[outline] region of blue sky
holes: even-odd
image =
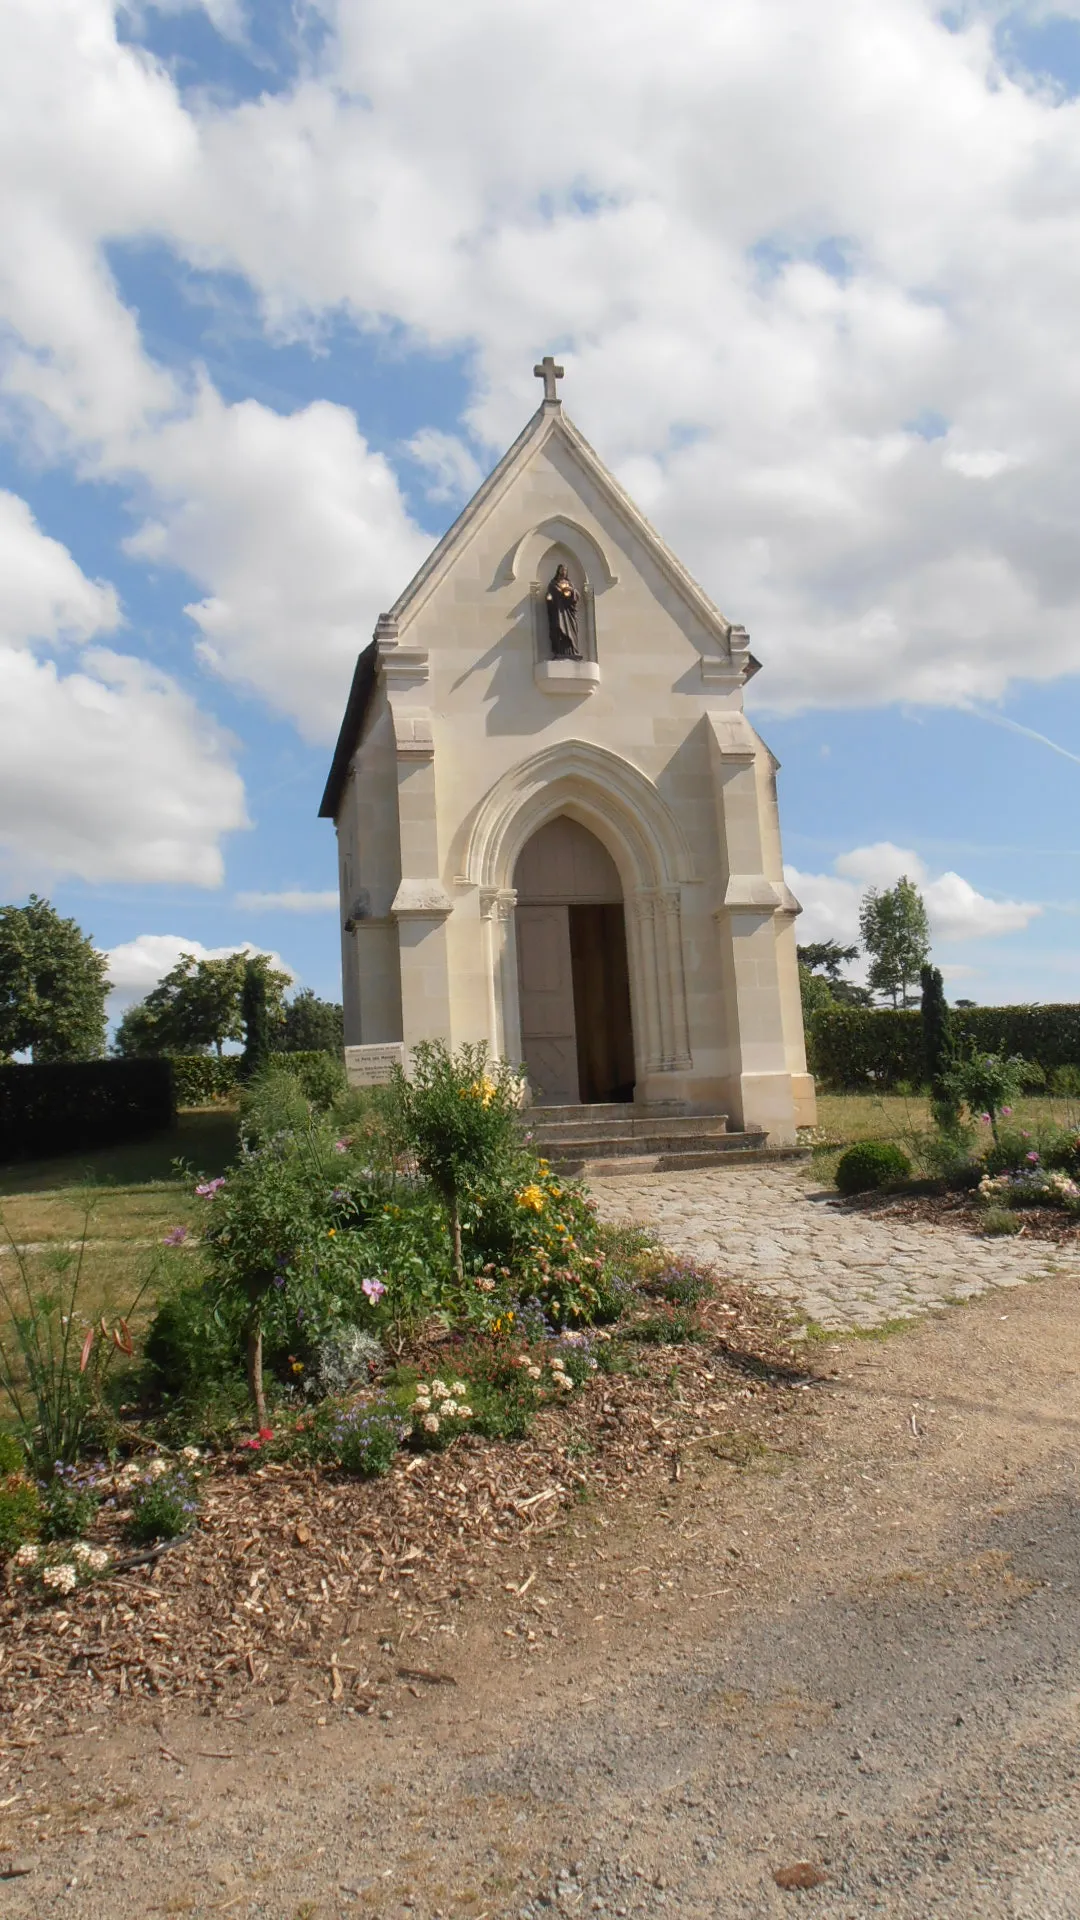
[[[536,55],[540,0],[463,0],[450,11],[423,0],[227,0],[118,7],[105,0],[12,1],[2,26],[10,250],[0,333],[0,898],[44,892],[113,952],[119,1001],[146,991],[181,947],[262,946],[323,995],[339,993],[333,831],[316,813],[352,662],[374,622],[536,404],[532,360],[550,348],[565,358],[567,408],[729,616],[747,625],[765,670],[751,686],[752,715],[780,759],[785,846],[808,937],[852,936],[861,890],[910,871],[924,887],[950,992],[983,1001],[1078,998],[1080,694],[1076,304],[1080,286],[1080,18],[1076,7],[918,4],[731,0],[626,0],[616,58],[604,0],[583,0],[557,86]]]

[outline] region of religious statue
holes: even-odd
[[[560,563],[548,587],[545,598],[547,610],[550,646],[552,659],[580,660],[582,656],[578,644],[578,613],[579,597],[568,575],[565,565]]]

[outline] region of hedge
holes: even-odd
[[[177,1104],[182,1107],[203,1106],[217,1100],[228,1100],[241,1084],[243,1055],[186,1054],[169,1056],[175,1083]],[[296,1051],[270,1054],[270,1064],[284,1067],[295,1074],[308,1094],[322,1094],[325,1086],[328,1062],[333,1061],[339,1066],[344,1081],[344,1072],[340,1056],[318,1051]]]
[[[812,1069],[823,1084],[854,1091],[869,1085],[885,1089],[903,1081],[918,1086],[925,1080],[922,1023],[919,1011],[836,1006],[813,1015],[809,1032]],[[1047,1070],[1068,1065],[1080,1066],[1080,1004],[952,1009],[952,1021],[960,1050],[1019,1055]]]
[[[0,1161],[62,1154],[138,1139],[176,1125],[176,1107],[172,1071],[166,1060],[104,1059],[90,1062],[0,1065]]]

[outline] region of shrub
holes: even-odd
[[[96,1518],[101,1499],[92,1487],[78,1481],[74,1467],[57,1466],[52,1479],[44,1484],[41,1490],[44,1538],[51,1541],[77,1539],[90,1530]]]
[[[26,1464],[25,1450],[16,1437],[8,1432],[0,1430],[0,1477],[4,1477],[22,1472]]]
[[[20,1545],[39,1539],[41,1530],[41,1506],[37,1488],[19,1472],[11,1472],[0,1476],[0,1554],[8,1555],[16,1551]]]
[[[987,1236],[1005,1236],[1014,1235],[1020,1232],[1022,1223],[1016,1214],[1003,1207],[989,1207],[981,1217],[981,1231]]]
[[[535,1413],[541,1403],[542,1353],[510,1351],[503,1345],[478,1344],[457,1353],[454,1364],[467,1379],[468,1401],[473,1408],[472,1429],[489,1439],[513,1442],[526,1438],[531,1430]]]
[[[374,1400],[359,1400],[349,1405],[330,1399],[300,1418],[284,1448],[291,1457],[326,1466],[334,1466],[365,1479],[385,1475],[410,1428],[391,1401],[384,1397]]]
[[[951,1077],[951,1085],[973,1115],[985,1112],[996,1143],[999,1139],[999,1114],[1008,1112],[1021,1091],[1024,1062],[1018,1057],[1005,1058],[994,1054],[976,1054],[961,1061]]]
[[[658,1294],[672,1305],[681,1306],[693,1306],[710,1297],[714,1291],[712,1279],[688,1262],[664,1268],[651,1284],[649,1290]]]
[[[129,1488],[131,1515],[126,1527],[127,1536],[133,1544],[142,1545],[178,1538],[191,1531],[199,1511],[198,1485],[194,1475],[183,1469],[166,1467],[164,1462],[154,1461],[148,1471]]]
[[[359,1382],[365,1382],[384,1365],[385,1357],[381,1343],[371,1331],[345,1324],[316,1345],[309,1371],[309,1386],[328,1397],[342,1394]]]
[[[220,1299],[204,1280],[181,1286],[162,1301],[147,1332],[144,1346],[149,1388],[154,1396],[198,1402],[212,1384],[234,1377],[243,1364],[243,1327],[240,1303],[232,1298]]]
[[[852,1195],[875,1190],[910,1178],[911,1166],[909,1158],[895,1143],[884,1141],[866,1141],[848,1148],[838,1161],[834,1177],[837,1188],[843,1195]]]
[[[926,1074],[921,1017],[913,1011],[835,1006],[816,1013],[811,1022],[815,1069],[823,1084],[845,1089],[893,1088],[902,1080],[920,1086]],[[1052,1079],[1062,1072],[1078,1076],[1062,1092],[1080,1084],[1080,1004],[989,1008],[951,1008],[951,1025],[958,1050],[1018,1057],[1043,1069]]]
[[[413,1051],[409,1079],[397,1068],[394,1087],[403,1147],[411,1150],[423,1175],[430,1181],[446,1206],[450,1226],[453,1270],[459,1282],[463,1279],[462,1204],[468,1190],[495,1184],[520,1157],[521,1145],[518,1123],[523,1074],[505,1061],[489,1061],[486,1044],[466,1045],[454,1054],[441,1042],[422,1042]]]
[[[413,1446],[422,1450],[444,1450],[473,1423],[474,1411],[469,1395],[469,1382],[456,1378],[449,1382],[435,1375],[430,1382],[417,1381],[414,1398],[407,1409],[411,1425],[410,1438]]]
[[[112,1059],[57,1064],[0,1066],[0,1161],[58,1155],[138,1139],[175,1126],[175,1100],[170,1063],[160,1060]]]
[[[203,1106],[232,1097],[239,1083],[240,1055],[220,1057],[215,1054],[175,1054],[168,1057],[172,1068],[177,1104],[182,1107]]]

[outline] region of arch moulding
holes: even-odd
[[[603,590],[618,584],[618,576],[612,569],[601,545],[594,535],[576,521],[559,515],[549,518],[526,531],[509,554],[506,565],[509,579],[530,578],[534,574],[544,553],[554,545],[563,545],[577,559],[594,590]]]
[[[681,886],[694,878],[689,850],[680,825],[653,783],[633,764],[608,750],[583,741],[563,741],[546,748],[496,781],[475,811],[466,836],[460,879],[480,889],[481,914],[489,929],[490,1041],[492,1051],[520,1058],[516,957],[513,935],[513,873],[519,853],[535,830],[562,813],[576,820],[605,844],[619,870],[627,913],[628,954],[638,1082],[658,1073],[684,1071],[691,1067],[681,926]]]

